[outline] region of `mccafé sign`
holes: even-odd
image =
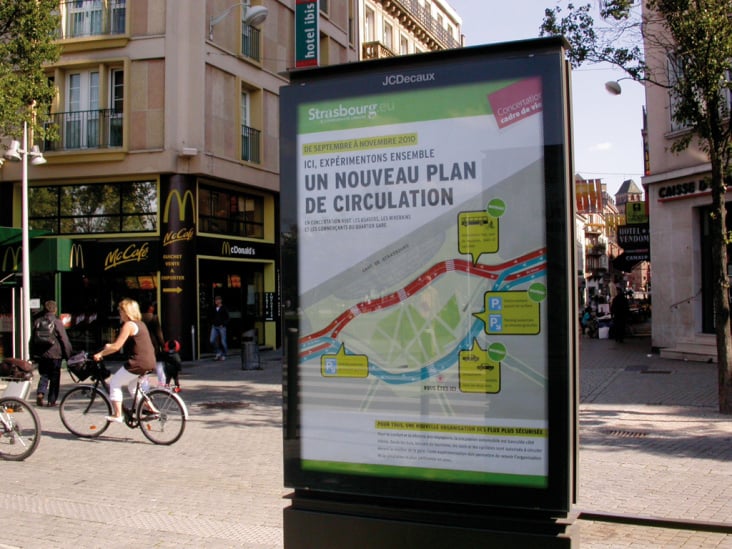
[[[149,248],[149,244],[146,242],[141,245],[133,243],[125,247],[116,248],[107,254],[104,264],[105,271],[127,263],[140,263],[147,260],[150,252]]]

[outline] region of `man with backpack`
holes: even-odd
[[[47,406],[55,406],[59,393],[62,360],[70,357],[73,353],[71,344],[62,321],[57,316],[57,305],[55,301],[49,300],[44,303],[45,312],[34,320],[30,345],[31,354],[38,363],[40,377],[37,390],[36,403],[39,407],[44,405],[44,397],[47,397]]]

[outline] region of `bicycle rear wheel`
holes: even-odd
[[[111,403],[101,390],[93,386],[87,385],[79,385],[67,392],[62,399],[59,408],[60,418],[65,427],[74,435],[85,438],[96,438],[110,426],[105,417],[111,415],[112,409]]]
[[[41,432],[40,420],[35,410],[23,400],[11,398],[1,398],[0,403],[0,458],[12,461],[22,461],[31,455],[35,450],[40,442]]]
[[[151,442],[161,445],[170,445],[177,441],[184,432],[187,416],[184,405],[178,396],[161,389],[154,389],[148,393],[147,397],[155,410],[151,412],[147,407],[148,399],[142,399],[137,408],[137,414],[142,432]]]

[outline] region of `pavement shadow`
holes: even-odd
[[[581,413],[580,424],[580,449],[599,448],[606,452],[631,450],[666,457],[670,456],[718,461],[728,463],[732,460],[732,429],[727,419],[719,414],[709,415],[689,411],[685,413],[678,411],[671,415],[648,411],[638,411],[586,410]]]

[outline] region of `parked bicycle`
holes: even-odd
[[[24,400],[14,397],[2,397],[0,401],[0,458],[11,461],[22,461],[31,455],[36,449],[40,441],[41,433],[40,420],[35,410]]]
[[[94,438],[100,436],[110,426],[105,417],[112,415],[112,403],[109,397],[109,387],[106,380],[111,374],[102,361],[96,362],[85,351],[67,360],[67,368],[72,378],[78,384],[88,379],[92,382],[75,386],[64,395],[60,403],[59,410],[61,421],[70,432],[77,436],[85,438]],[[148,374],[142,374],[138,379],[134,397],[130,407],[123,406],[124,422],[131,429],[139,427],[147,439],[156,444],[167,445],[175,443],[183,434],[188,416],[187,409],[182,399],[176,394],[167,389],[159,388],[148,389]]]

